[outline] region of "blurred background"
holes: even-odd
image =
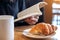
[[[50,23],[54,25],[60,25],[60,0],[43,0],[48,3],[48,5],[44,7],[44,22]]]

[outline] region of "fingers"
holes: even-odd
[[[41,8],[45,6],[46,5],[48,5],[48,3],[44,2],[40,2],[40,3],[39,7]]]
[[[37,22],[39,18],[40,17],[32,16],[31,19],[31,21]]]
[[[39,15],[35,15],[37,16],[32,16],[32,18],[39,19]]]
[[[38,22],[39,16],[32,16],[30,17],[25,19],[24,21],[28,23],[29,24],[36,24],[34,23]]]
[[[31,19],[32,18],[29,18],[25,19],[25,23],[26,22],[29,24],[35,24],[38,20],[33,18]]]

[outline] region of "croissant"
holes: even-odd
[[[46,23],[40,23],[36,24],[34,27],[33,26],[29,32],[33,34],[37,34],[40,35],[40,34],[44,35],[48,35],[54,33],[57,29],[57,27],[53,25]]]

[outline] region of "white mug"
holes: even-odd
[[[14,17],[9,15],[0,15],[0,40],[14,40]]]

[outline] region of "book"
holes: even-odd
[[[42,11],[41,13],[40,8],[44,7],[44,6],[48,4],[45,2],[40,2],[36,4],[20,12],[19,12],[17,16],[18,18],[13,21],[16,22],[20,20],[22,20],[31,16],[40,15],[42,15]]]

